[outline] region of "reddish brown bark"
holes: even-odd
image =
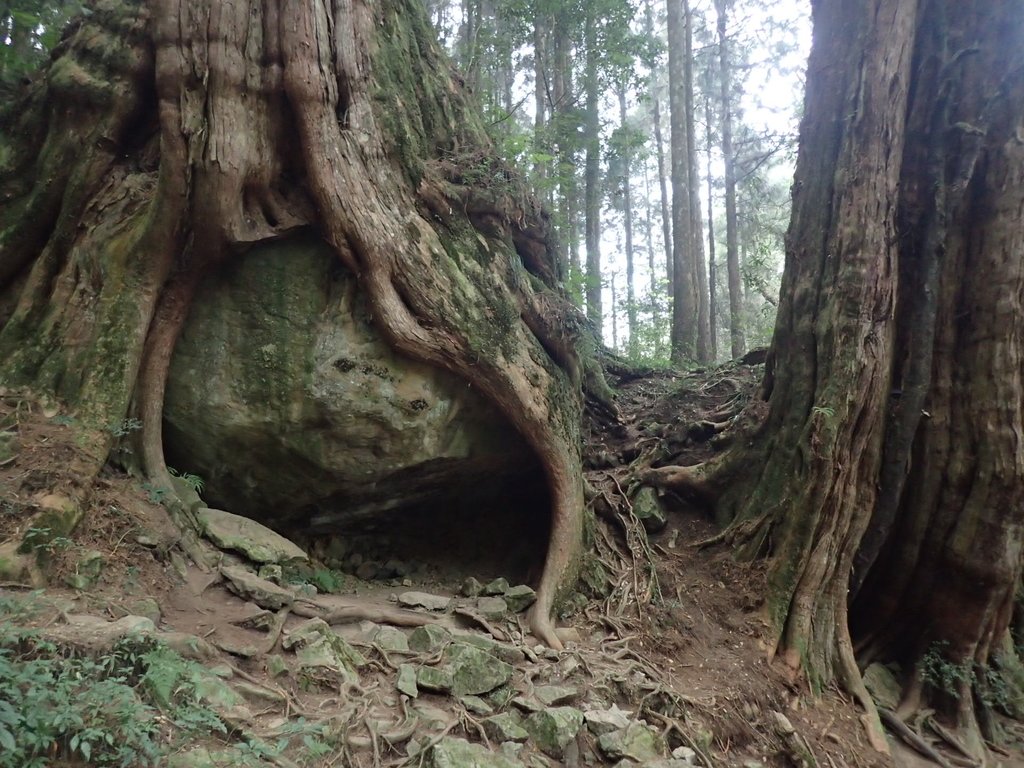
[[[149,477],[167,486],[161,435],[164,387],[173,348],[196,287],[212,265],[241,255],[249,245],[305,227],[315,226],[361,283],[380,333],[402,353],[459,375],[501,409],[532,446],[545,466],[552,501],[550,542],[530,626],[543,641],[559,646],[550,615],[558,587],[570,577],[582,540],[582,484],[579,453],[580,369],[568,306],[550,280],[558,272],[544,216],[506,167],[507,187],[478,189],[458,176],[466,162],[501,164],[463,94],[454,84],[421,8],[404,0],[368,5],[339,0],[295,6],[274,0],[223,4],[214,0],[161,0],[144,7],[94,14],[67,46],[63,63],[104,84],[102,99],[80,94],[70,111],[84,127],[53,120],[43,146],[62,152],[56,183],[45,171],[49,158],[40,152],[36,177],[0,206],[0,217],[16,221],[17,247],[0,251],[0,293],[18,296],[18,308],[0,332],[0,349],[27,349],[3,359],[2,380],[57,392],[77,408],[93,408],[103,424],[124,418],[131,395],[143,424],[143,462]],[[63,289],[90,305],[116,293],[107,323],[64,308]],[[75,159],[70,148],[84,132],[108,151]],[[454,218],[480,228],[453,254]],[[18,216],[33,205],[49,211],[49,227],[38,228]],[[96,268],[92,282],[81,285],[81,250]],[[123,63],[124,71],[87,70],[96,60]],[[138,190],[131,209],[115,203],[125,188]],[[36,96],[45,114],[52,91],[41,81]],[[91,45],[107,47],[105,57],[76,58]],[[97,219],[85,233],[77,224],[86,209]],[[56,317],[54,331],[41,333],[36,319]],[[68,374],[84,367],[81,386],[67,386]],[[113,229],[127,234],[98,241],[92,236]],[[133,23],[134,37],[121,39],[122,23]],[[119,80],[131,81],[130,96],[121,97]],[[52,213],[63,205],[66,227]],[[475,257],[482,241],[490,258]],[[85,386],[98,369],[105,378]]]
[[[653,470],[647,482],[689,488],[717,501],[725,539],[739,543],[742,556],[769,555],[767,610],[779,655],[819,687],[838,677],[872,711],[853,656],[852,630],[861,663],[898,661],[906,671],[901,715],[927,705],[961,728],[973,753],[984,752],[978,720],[992,703],[992,674],[1013,668],[1008,634],[1024,549],[1024,461],[1021,450],[1024,265],[1020,213],[1024,208],[1024,51],[1014,43],[1024,35],[1024,22],[1009,4],[974,1],[821,0],[814,8],[815,30],[778,321],[765,377],[768,418],[745,447],[699,468]],[[727,483],[744,464],[758,468],[755,476],[729,487]],[[934,674],[936,665],[957,673],[953,691]],[[850,588],[857,594],[851,625],[847,616]],[[999,683],[1019,695],[1012,678]]]

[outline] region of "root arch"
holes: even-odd
[[[135,54],[128,78],[150,93],[125,100],[122,122],[149,105],[157,113],[143,151],[156,162],[141,175],[149,184],[127,229],[121,260],[141,273],[133,306],[123,294],[110,313],[131,318],[109,333],[135,339],[121,347],[120,376],[67,392],[69,401],[88,404],[104,387],[112,392],[97,407],[99,421],[124,418],[130,397],[141,423],[142,464],[147,475],[165,488],[171,484],[163,453],[162,422],[165,386],[173,351],[198,285],[216,264],[244,253],[250,245],[305,227],[315,227],[359,282],[379,332],[401,354],[455,374],[484,395],[526,439],[544,466],[552,500],[550,541],[531,626],[544,643],[560,646],[550,617],[558,588],[571,577],[582,539],[583,493],[579,439],[581,403],[579,354],[556,331],[566,323],[542,321],[569,308],[557,300],[555,259],[541,212],[512,176],[484,197],[503,216],[488,216],[486,231],[452,200],[452,230],[419,199],[420,189],[453,190],[439,174],[441,156],[460,151],[492,156],[494,149],[429,36],[423,10],[406,0],[369,5],[342,0],[321,0],[296,6],[280,0],[258,0],[229,4],[206,0],[160,0],[131,12],[149,15],[134,27],[149,45],[117,39],[117,17],[97,13],[84,24],[113,50]],[[0,292],[26,268],[32,268],[19,313],[48,313],[67,326],[79,315],[52,308],[47,276],[57,268],[73,279],[76,242],[51,265],[38,263],[34,233],[25,231],[17,251],[0,255]],[[113,158],[91,154],[57,179],[68,201],[73,193],[68,177],[85,176],[84,189],[102,189],[115,171]],[[38,385],[39,362],[53,356],[66,368],[76,355],[53,333],[38,358],[26,366],[5,365],[4,376]],[[102,322],[82,325],[87,358],[103,355]],[[34,333],[31,322],[6,323],[0,345],[15,347]],[[40,174],[33,194],[49,198],[53,177]],[[111,257],[101,244],[91,243],[91,259],[104,265]],[[68,45],[68,56],[89,43],[81,31]],[[54,133],[45,140],[66,149],[73,136]],[[43,252],[53,251],[71,232],[59,229]],[[106,122],[95,119],[86,125],[103,134]],[[85,194],[80,208],[98,201]],[[419,69],[395,74],[404,65]]]

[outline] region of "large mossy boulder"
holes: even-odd
[[[310,234],[261,244],[205,281],[195,301],[172,360],[165,413],[166,439],[170,464],[203,477],[208,497],[236,513],[277,524],[293,521],[329,530],[333,524],[377,517],[383,512],[449,503],[454,493],[494,488],[501,478],[532,471],[534,458],[522,439],[495,410],[463,382],[442,371],[396,356],[376,331],[353,278],[319,240]]]

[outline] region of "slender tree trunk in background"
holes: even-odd
[[[511,46],[508,41],[511,36],[506,15],[500,12],[494,12],[494,37],[500,47],[500,68],[499,66],[502,101],[502,111],[507,115],[511,114],[515,106],[513,95],[516,74],[514,69]]]
[[[612,343],[612,351],[619,352],[619,345],[618,315],[617,311],[618,301],[616,281],[614,272],[612,272],[609,277],[611,296]]]
[[[708,264],[709,286],[709,329],[712,360],[718,360],[717,315],[717,276],[713,197],[712,152],[713,141],[712,128],[712,115],[710,93],[710,71],[706,79],[707,85],[705,89],[706,143],[707,193],[708,217]]]
[[[662,127],[660,90],[657,86],[657,77],[653,72],[650,79],[651,105],[655,150],[658,166],[658,176],[660,195],[661,221],[664,250],[665,270],[668,297],[671,299],[674,285],[673,274],[672,243],[670,201],[668,186],[669,173],[666,162]],[[655,39],[652,0],[645,0],[645,30],[649,39]]]
[[[603,318],[602,307],[602,281],[600,244],[601,224],[600,220],[602,195],[600,126],[597,36],[596,19],[593,12],[588,11],[585,26],[585,72],[584,76],[585,110],[584,139],[585,146],[584,213],[586,260],[586,309],[588,317],[600,336]]]
[[[562,13],[556,13],[554,24],[554,59],[552,67],[552,97],[551,112],[554,129],[558,169],[560,214],[559,218],[560,232],[559,245],[564,251],[571,275],[577,278],[583,273],[580,259],[578,214],[579,208],[578,178],[576,168],[576,155],[579,143],[570,128],[575,124],[571,117],[574,107],[572,63],[570,53],[571,44],[566,26],[566,21]]]
[[[633,225],[633,214],[631,180],[632,169],[631,152],[628,145],[623,149],[622,166],[622,194],[624,241],[626,260],[627,300],[627,324],[629,336],[628,355],[634,359],[638,353],[637,339],[638,323],[635,291]],[[625,86],[620,84],[618,96],[620,115],[620,125],[624,131],[628,128],[627,121],[627,108]]]
[[[1024,18],[1013,4],[971,0],[819,0],[814,7],[814,33],[777,324],[766,367],[767,419],[741,448],[699,467],[652,469],[647,482],[706,490],[729,528],[722,534],[745,556],[769,554],[766,607],[775,639],[773,653],[822,688],[836,678],[874,715],[858,666],[876,662],[898,665],[902,696],[896,715],[905,718],[927,710],[960,732],[960,742],[982,763],[987,755],[984,738],[996,736],[990,710],[996,705],[1021,716],[1024,699],[1012,622],[1024,551],[1024,470],[1020,437],[1024,432],[1024,265],[1020,213],[1024,205]]]
[[[463,12],[463,32],[461,44],[462,55],[460,65],[464,73],[467,86],[473,93],[479,96],[480,80],[480,59],[478,45],[480,14],[480,0],[462,0]]]
[[[530,627],[544,642],[560,647],[551,617],[557,587],[570,582],[583,539],[583,490],[580,450],[582,360],[562,330],[575,321],[553,281],[555,269],[545,217],[512,172],[496,156],[471,98],[457,84],[419,0],[382,0],[373,4],[291,3],[284,0],[156,0],[86,17],[60,48],[53,66],[88,79],[91,91],[81,94],[77,80],[42,76],[30,84],[25,110],[0,109],[0,134],[13,151],[12,173],[0,176],[0,308],[0,383],[63,400],[81,422],[86,458],[74,468],[76,501],[85,499],[113,444],[109,425],[140,415],[143,472],[168,492],[165,498],[183,532],[196,531],[188,510],[170,488],[162,447],[163,396],[168,364],[192,295],[211,267],[242,257],[255,245],[299,232],[317,232],[355,279],[381,337],[402,356],[448,371],[481,393],[519,430],[544,467],[551,498],[551,532]],[[489,163],[511,183],[507,192],[478,188],[457,173],[461,158]],[[203,554],[192,534],[180,543],[202,563]],[[455,248],[467,258],[437,258]],[[491,259],[474,259],[483,242]],[[509,319],[481,326],[481,317]],[[486,225],[465,211],[480,211]]]
[[[672,361],[678,365],[695,358],[698,322],[698,305],[695,281],[696,272],[692,264],[694,240],[693,236],[690,185],[688,126],[685,68],[686,64],[685,20],[682,0],[667,0],[669,80],[671,122],[671,142],[673,301],[672,331],[671,336]]]
[[[704,257],[703,224],[700,200],[700,178],[695,137],[695,114],[692,35],[693,20],[689,0],[683,0],[685,35],[684,76],[686,100],[687,138],[687,162],[689,174],[689,195],[691,226],[693,241],[691,260],[695,274],[694,280],[697,299],[697,330],[696,359],[700,362],[707,362],[713,358],[710,330],[708,272]]]
[[[654,341],[653,354],[654,358],[660,358],[663,350],[660,306],[657,286],[660,281],[655,254],[655,244],[652,208],[652,191],[648,164],[645,159],[643,165],[645,192],[645,238],[648,261],[649,293],[651,320]]]
[[[534,94],[534,150],[536,158],[533,171],[535,181],[534,193],[553,212],[556,208],[555,194],[549,183],[552,173],[551,161],[542,159],[542,155],[550,157],[554,155],[553,142],[548,116],[554,113],[553,107],[549,107],[551,83],[548,74],[551,70],[547,47],[550,18],[543,11],[538,0],[535,10],[533,34]],[[559,237],[556,246],[558,273],[563,282],[566,278],[569,270],[568,256],[563,237]]]
[[[726,256],[729,294],[731,354],[734,359],[741,357],[745,350],[742,305],[742,290],[738,246],[735,160],[732,143],[732,102],[730,42],[728,36],[728,13],[732,0],[714,0],[718,16],[717,24],[719,52],[721,103],[721,145],[725,170],[726,242]]]

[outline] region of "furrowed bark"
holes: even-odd
[[[401,0],[368,5],[342,0],[323,0],[298,7],[276,0],[224,4],[210,0],[161,0],[148,6],[90,17],[69,45],[69,56],[101,37],[114,53],[95,60],[127,60],[132,66],[115,73],[83,73],[107,79],[94,97],[78,95],[88,119],[74,129],[55,119],[37,160],[38,172],[0,207],[5,237],[18,248],[0,250],[0,292],[17,292],[20,301],[0,333],[0,348],[23,351],[5,358],[1,379],[59,395],[75,410],[92,410],[99,426],[125,419],[131,397],[142,421],[142,466],[154,483],[171,486],[161,444],[164,389],[174,347],[197,287],[215,265],[240,257],[253,244],[315,226],[359,282],[380,332],[401,354],[448,370],[484,394],[526,438],[544,465],[552,498],[550,539],[531,626],[541,640],[560,647],[551,616],[558,589],[572,579],[583,536],[583,498],[579,438],[584,366],[575,347],[583,328],[555,283],[559,271],[545,216],[510,170],[502,165],[464,93],[456,87],[421,8]],[[483,189],[459,174],[471,163],[487,164],[504,183]],[[83,133],[101,147],[62,171]],[[57,57],[37,95],[44,106],[64,59]],[[111,433],[100,428],[95,469],[107,458]],[[81,294],[106,310],[83,316],[74,299]],[[39,210],[46,227],[22,221],[21,213]],[[93,284],[79,284],[84,264]],[[117,37],[131,23],[132,37]]]

